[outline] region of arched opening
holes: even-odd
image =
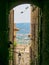
[[[39,53],[40,53],[40,50],[39,50],[40,48],[39,48],[40,47],[40,40],[38,35],[39,35],[39,32],[40,32],[40,23],[42,22],[40,20],[41,18],[40,16],[41,14],[40,14],[41,12],[40,12],[40,8],[34,5],[32,5],[32,4],[30,5],[30,32],[29,32],[30,34],[28,36],[31,42],[30,42],[30,46],[29,46],[29,58],[30,58],[30,63],[29,64],[27,64],[28,63],[28,61],[27,62],[24,60],[26,63],[24,63],[21,59],[19,61],[23,62],[23,64],[25,64],[26,65],[27,64],[27,65],[30,65],[30,64],[37,65],[39,63]],[[15,39],[14,39],[16,36],[14,35],[14,30],[16,31],[19,31],[19,29],[14,29],[14,10],[12,9],[10,10],[9,19],[10,21],[9,21],[9,27],[10,27],[9,40],[13,43],[13,45],[11,45],[11,49],[13,49],[13,50],[11,50],[11,53],[12,53],[12,59],[10,60],[10,63],[12,65],[12,64],[15,65],[16,64],[17,65],[17,60],[16,59],[18,58],[16,57],[17,52],[19,54],[19,52],[22,53],[20,51],[18,52],[16,51],[14,46],[15,45]],[[21,14],[23,14],[25,12],[21,11]],[[16,33],[17,37],[22,37],[18,35]],[[28,43],[23,41],[23,43]],[[22,59],[27,59],[27,58],[22,58]],[[23,35],[25,38],[26,36],[24,36],[24,34]],[[24,54],[23,55],[26,55],[26,53]],[[28,9],[28,7],[25,8]],[[20,56],[23,54],[20,54]],[[19,5],[19,6],[21,6]],[[22,45],[21,46],[22,47]],[[19,63],[20,64],[20,62]],[[23,10],[23,9],[22,9]],[[24,10],[25,11],[25,10]],[[26,14],[27,15],[27,14]],[[28,19],[28,18],[27,18]],[[17,24],[17,23],[16,23]],[[22,26],[22,25],[21,25]],[[23,26],[24,26],[24,25]],[[26,25],[25,25],[26,26]],[[28,25],[27,25],[28,26]],[[23,29],[24,30],[24,29]],[[26,31],[25,31],[26,32]],[[24,33],[24,32],[23,32]],[[16,38],[17,39],[17,38]],[[21,41],[22,41],[22,40]],[[16,42],[17,43],[17,42]],[[19,42],[18,42],[19,43]],[[22,43],[22,42],[21,43]],[[17,47],[17,46],[16,46]],[[27,46],[26,46],[27,47]],[[28,55],[28,54],[27,54]],[[26,57],[26,56],[25,56]]]
[[[22,5],[17,6],[14,8],[14,19],[15,20],[14,23],[17,29],[19,30],[16,32],[16,42],[17,42],[17,45],[16,44],[15,51],[17,52],[15,54],[16,54],[16,65],[19,65],[20,64],[21,65],[25,64],[26,65],[26,64],[29,65],[30,64],[30,51],[29,50],[31,44],[30,44],[30,38],[28,36],[30,32],[30,21],[31,19],[30,19],[31,16],[30,15],[31,12],[30,12],[30,4],[22,4]],[[18,18],[16,19],[16,18]],[[20,53],[20,55],[19,54]],[[22,55],[20,56],[20,55]],[[25,59],[27,59],[25,60]],[[28,60],[26,61],[26,60]],[[17,16],[16,15],[17,15]]]

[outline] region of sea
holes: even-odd
[[[18,44],[28,44],[30,41],[30,37],[29,39],[28,34],[30,34],[30,23],[15,23],[16,28],[19,28],[19,31],[16,32],[16,39]]]

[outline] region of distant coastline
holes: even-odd
[[[30,33],[30,23],[15,23],[16,27],[19,28],[19,31],[16,33],[21,34],[26,34]]]
[[[16,32],[16,38],[18,43],[21,44],[25,44],[29,42],[29,38],[28,35],[30,32],[30,23],[15,23],[16,27],[19,28],[19,31]],[[24,41],[25,41],[25,42],[24,43]]]

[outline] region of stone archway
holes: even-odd
[[[24,2],[25,1],[18,3],[14,3],[14,5],[12,4],[9,8],[9,12],[10,10],[10,9],[17,5],[23,4]],[[26,2],[24,3],[29,3],[27,2]],[[15,4],[16,4],[16,5],[15,6]],[[12,7],[12,5],[13,5],[13,6]],[[14,62],[13,61],[13,63],[14,63]]]

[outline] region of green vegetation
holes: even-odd
[[[14,41],[14,47],[18,44],[16,43],[18,42]]]
[[[13,50],[10,46],[9,51],[9,60],[11,60],[13,56]],[[14,48],[17,44],[16,41],[14,41]]]

